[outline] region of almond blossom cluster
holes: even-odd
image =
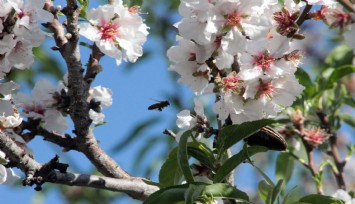
[[[91,107],[89,114],[90,119],[93,121],[93,124],[98,124],[103,123],[105,115],[100,111],[104,108],[106,108],[112,105],[112,91],[109,89],[101,86],[97,86],[89,90],[89,94],[88,101],[90,103]]]
[[[135,62],[143,53],[142,46],[146,40],[146,36],[148,35],[148,28],[139,15],[139,11],[136,7],[130,8],[124,6],[121,0],[116,0],[114,4],[112,5],[107,4],[91,10],[88,12],[87,17],[88,23],[83,23],[79,25],[80,29],[80,34],[92,41],[94,41],[100,50],[105,54],[116,59],[117,66],[121,63],[122,59],[131,62]]]
[[[53,16],[50,12],[43,10],[45,0],[21,1],[23,0],[1,0],[0,7],[0,74],[1,78],[13,68],[22,69],[28,68],[34,61],[32,50],[33,47],[39,47],[45,39],[45,33],[40,29],[39,22],[49,22],[53,21]]]
[[[49,12],[42,10],[45,4],[45,0],[35,0],[31,1],[15,0],[0,0],[0,80],[4,78],[6,74],[10,72],[12,68],[21,69],[29,68],[34,61],[32,49],[41,45],[45,38],[45,33],[40,29],[39,22],[51,22],[53,19],[53,15]],[[11,92],[19,88],[19,86],[14,82],[4,82],[0,81],[0,88],[0,132],[4,132],[11,137],[26,150],[25,141],[12,130],[21,124],[22,120],[18,111]],[[11,168],[5,168],[2,164],[6,163],[6,155],[0,151],[0,184],[5,183],[12,183],[18,177]]]
[[[30,96],[20,92],[14,95],[13,100],[16,105],[21,108],[20,114],[24,117],[26,117],[31,120],[39,120],[43,128],[52,132],[63,133],[67,130],[68,126],[67,120],[65,118],[69,111],[70,99],[67,94],[68,90],[67,86],[67,75],[65,75],[64,80],[59,82],[57,86],[52,85],[49,81],[44,79],[37,81]],[[110,89],[99,86],[90,89],[87,101],[90,105],[89,117],[92,119],[94,124],[103,123],[104,115],[101,110],[112,105],[112,92]]]
[[[193,132],[193,135],[195,135],[195,138],[200,139],[202,135],[203,132],[208,132],[210,127],[206,115],[204,114],[204,110],[203,105],[199,100],[195,99],[194,102],[195,106],[194,110],[194,114],[192,113],[188,110],[184,110],[178,113],[176,122],[177,126],[181,129],[176,135],[176,141],[179,142],[182,135],[186,130],[190,130],[190,128]],[[208,136],[205,135],[203,136],[208,137]]]
[[[266,118],[274,117],[286,107],[290,106],[302,92],[304,88],[294,76],[302,57],[302,51],[296,48],[298,41],[305,37],[298,32],[297,20],[300,16],[302,9],[306,4],[313,5],[320,5],[331,9],[337,6],[336,0],[301,1],[285,0],[282,4],[275,0],[253,0],[249,1],[233,0],[182,0],[178,10],[182,16],[182,20],[175,24],[179,32],[177,39],[178,45],[171,47],[167,52],[171,65],[169,69],[180,75],[179,82],[187,85],[198,95],[216,93],[220,98],[213,107],[214,112],[218,114],[219,119],[223,121],[229,117],[234,124]]]
[[[355,13],[353,13],[345,12],[343,8],[339,5],[335,5],[337,6],[329,7],[324,7],[322,8],[320,18],[331,28],[339,29],[343,34],[345,43],[351,48],[353,49],[354,56],[355,54]],[[353,63],[355,66],[355,59],[354,57]],[[354,9],[355,11],[355,6]]]
[[[66,130],[68,126],[66,121],[64,117],[61,112],[57,109],[56,105],[59,101],[54,97],[53,97],[55,93],[59,93],[63,87],[63,84],[61,83],[57,86],[52,85],[52,83],[47,80],[44,79],[37,81],[32,91],[31,95],[27,95],[21,92],[14,95],[14,101],[17,106],[22,109],[21,114],[24,117],[26,117],[31,120],[39,120],[42,124],[43,128],[49,131],[53,131],[55,132],[62,133]]]

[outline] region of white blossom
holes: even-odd
[[[347,192],[342,189],[338,189],[335,193],[332,194],[332,197],[340,199],[346,202],[344,203],[347,204],[355,204],[355,198],[351,198],[351,196],[347,193],[349,192]]]
[[[23,108],[21,114],[29,118],[35,119],[39,119],[44,122],[43,127],[48,130],[57,132],[61,133],[65,131],[68,127],[67,122],[64,118],[60,111],[56,110],[54,105],[57,101],[53,98],[53,94],[57,91],[59,91],[59,88],[52,85],[49,81],[45,80],[39,80],[35,85],[32,91],[31,97],[23,93],[18,93],[14,96],[14,100],[17,105]]]
[[[98,8],[90,10],[87,15],[89,23],[83,23],[79,25],[80,30],[80,34],[92,41],[94,41],[101,51],[105,54],[116,59],[117,66],[120,64],[122,59],[126,61],[135,62],[143,53],[142,46],[146,40],[146,36],[148,35],[148,27],[144,24],[142,19],[137,12],[134,12],[122,5],[122,1],[116,1],[114,5],[107,5],[99,6]]]
[[[106,108],[112,105],[112,91],[109,89],[101,86],[97,86],[89,90],[89,93],[88,102],[92,101],[96,102],[98,106],[97,108],[98,110],[94,109],[96,110],[90,109],[89,111],[89,115],[90,119],[92,119],[94,124],[97,124],[103,122],[105,116],[102,112],[101,114],[101,109]]]
[[[98,124],[104,121],[104,119],[105,115],[103,113],[99,113],[91,109],[89,111],[89,116],[93,123],[94,124]]]
[[[203,120],[207,120],[207,119],[204,113],[203,105],[202,104],[199,100],[195,99],[194,100],[195,105],[194,110],[196,114],[197,115],[192,115],[192,113],[188,110],[184,110],[178,113],[176,122],[177,126],[181,129],[176,135],[176,140],[178,143],[183,133],[193,128],[198,124],[201,119]],[[198,134],[197,138],[200,138],[201,134]]]
[[[0,163],[0,184],[12,184],[17,181],[20,177],[21,176],[19,176],[10,168],[6,168],[2,165]]]
[[[112,105],[112,91],[109,89],[101,86],[97,86],[89,90],[89,94],[88,101],[92,100],[92,99],[97,102],[100,102],[100,107],[102,108],[106,108]]]

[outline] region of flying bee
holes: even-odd
[[[153,110],[157,109],[158,111],[162,111],[163,109],[164,108],[170,105],[169,101],[165,100],[167,101],[157,101],[157,103],[153,104],[148,107],[148,110]]]
[[[267,149],[272,150],[281,151],[286,150],[287,147],[287,143],[283,137],[278,133],[274,130],[269,127],[264,127],[259,130],[259,131],[248,137],[244,139],[250,146],[263,146],[269,148]]]

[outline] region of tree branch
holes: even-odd
[[[81,63],[79,47],[78,43],[79,37],[78,22],[78,18],[80,11],[77,5],[75,0],[67,0],[67,5],[62,12],[66,15],[67,19],[67,25],[68,39],[68,43],[61,49],[61,53],[66,62],[68,71],[68,94],[71,99],[70,108],[70,116],[74,123],[75,130],[75,134],[79,137],[86,137],[89,132],[89,128],[92,121],[91,120],[88,113],[90,109],[88,102],[87,104],[88,92],[90,87],[88,83],[84,80],[83,75],[84,70]]]
[[[90,109],[87,99],[91,81],[87,79],[95,76],[100,65],[98,63],[103,54],[94,48],[92,56],[89,62],[89,66],[85,79],[83,75],[84,70],[81,63],[78,41],[79,37],[79,31],[77,25],[80,11],[74,0],[67,0],[67,6],[61,11],[67,16],[67,35],[62,32],[64,26],[55,21],[56,22],[46,26],[53,30],[55,39],[62,39],[65,34],[67,42],[63,44],[58,44],[60,41],[56,41],[58,48],[67,65],[68,73],[68,95],[71,99],[69,108],[70,112],[70,116],[73,121],[75,129],[73,132],[78,136],[74,138],[77,143],[77,150],[83,153],[103,175],[116,178],[132,178],[118,164],[101,149],[92,132],[90,126],[92,122],[88,114]],[[54,10],[47,5],[47,10]],[[56,17],[57,13],[53,12]]]
[[[24,185],[30,185],[37,184],[36,190],[40,190],[42,185],[46,182],[49,182],[74,186],[82,186],[103,189],[113,191],[126,193],[135,199],[143,200],[151,194],[159,189],[158,187],[147,184],[140,178],[118,179],[111,178],[92,175],[76,174],[66,172],[66,167],[69,165],[58,163],[58,156],[55,157],[46,164],[41,164],[36,161],[29,155],[9,137],[4,132],[0,132],[0,148],[10,160],[11,166],[19,167],[26,175],[26,179],[24,181]]]
[[[143,200],[156,191],[160,189],[155,186],[146,184],[142,179],[118,179],[112,178],[93,175],[80,174],[70,173],[61,173],[57,171],[53,171],[48,177],[48,182],[59,184],[63,184],[73,186],[79,186],[95,188],[100,189],[126,193],[130,195],[134,198],[139,200]]]
[[[15,163],[17,167],[27,174],[27,172],[32,170],[33,171],[40,169],[43,166],[37,162],[28,155],[23,148],[19,146],[8,136],[3,132],[0,131],[0,150],[4,152],[11,162]]]

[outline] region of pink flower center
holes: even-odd
[[[189,55],[188,60],[189,61],[195,61],[196,59],[196,53],[191,53],[193,52],[187,54]]]
[[[233,72],[229,74],[229,76],[222,78],[221,83],[222,87],[223,85],[223,90],[224,92],[229,91],[233,92],[231,93],[239,94],[244,91],[243,82],[238,75],[234,72]]]
[[[283,8],[282,11],[278,12],[275,12],[273,15],[274,20],[278,23],[277,30],[281,35],[285,36],[292,32],[296,31],[298,28],[296,21],[298,18],[299,14],[298,12],[291,14],[287,9]]]
[[[260,96],[265,96],[272,97],[272,95],[274,91],[273,84],[272,86],[271,82],[266,82],[268,83],[261,82],[259,86],[257,86],[258,94]]]
[[[118,30],[119,26],[118,24],[114,24],[110,22],[111,23],[105,23],[98,29],[101,31],[99,31],[101,35],[101,39],[106,40],[111,40],[111,41],[115,39],[119,36],[119,32]]]
[[[308,130],[307,129],[303,132],[305,132],[305,138],[304,138],[308,143],[314,147],[315,147],[323,143],[328,137],[328,136],[322,129],[318,128],[314,129]]]
[[[227,15],[225,21],[225,25],[231,28],[237,26],[239,26],[241,23],[242,15],[241,15],[236,11],[233,12]]]
[[[23,18],[26,14],[24,14],[26,13],[22,11],[17,14],[17,15],[19,19]]]
[[[274,61],[275,60],[273,56],[271,55],[266,51],[265,52],[261,52],[256,55],[252,55],[253,57],[253,59],[252,64],[254,65],[259,69],[263,69],[261,70],[265,71],[269,70],[271,65]]]
[[[215,46],[218,47],[221,45],[222,39],[221,37],[217,36],[213,43],[214,43]]]

